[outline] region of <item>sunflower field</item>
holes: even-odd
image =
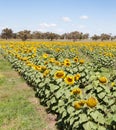
[[[116,130],[116,42],[57,42],[59,41],[45,42],[14,42],[0,41],[0,53],[11,63],[13,68],[18,72],[35,91],[36,95],[40,100],[41,104],[47,107],[50,112],[57,114],[57,125],[60,130]]]

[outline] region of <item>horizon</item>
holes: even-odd
[[[67,33],[75,31],[78,31],[84,33],[90,33],[88,34],[93,35],[95,34],[99,35],[103,33],[109,34],[116,35],[116,7],[115,9],[116,1],[114,0],[93,0],[71,0],[62,0],[56,1],[52,0],[46,1],[48,0],[29,0],[31,1],[26,0],[22,0],[18,1],[14,0],[7,1],[9,0],[0,0],[0,10],[1,8],[0,14],[1,18],[0,19],[0,32],[5,28],[10,28],[14,31],[12,32],[17,32],[27,29],[25,30],[30,30],[31,32],[35,31],[46,32],[51,32],[59,34]]]

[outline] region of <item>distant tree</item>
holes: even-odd
[[[79,40],[83,39],[82,38],[83,33],[82,32],[74,31],[75,32],[70,32],[68,35],[68,39],[73,39],[71,40],[76,41],[78,39]]]
[[[43,33],[38,31],[36,31],[32,33],[32,38],[35,39],[43,39]]]
[[[65,33],[61,35],[60,38],[63,39],[69,39],[67,37],[67,33]]]
[[[91,37],[91,39],[96,41],[96,40],[100,39],[100,36],[99,36],[95,34]]]
[[[109,34],[103,34],[105,33],[101,34],[100,39],[101,37],[102,42],[104,40],[110,40],[111,39],[111,35]]]
[[[6,28],[2,30],[1,37],[2,38],[8,40],[6,39],[12,38],[13,34],[13,33],[12,29]]]
[[[22,39],[24,41],[28,39],[31,39],[32,37],[32,36],[29,30],[26,30],[18,32],[18,37]]]
[[[51,40],[52,41],[53,39],[57,39],[61,36],[55,33],[49,32],[45,32],[47,33],[43,33],[42,37],[45,39]]]
[[[82,35],[82,39],[88,39],[89,37],[89,33],[86,33]]]
[[[17,37],[17,33],[13,33],[12,36],[12,38],[16,39]]]
[[[54,33],[49,33],[48,37],[46,37],[52,41],[54,39],[58,39],[59,35]]]

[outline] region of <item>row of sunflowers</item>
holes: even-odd
[[[8,42],[0,41],[0,51],[3,56],[11,63],[13,68],[23,77],[30,86],[32,86],[36,93],[36,96],[40,98],[40,103],[47,107],[50,112],[57,114],[57,125],[59,129],[68,130],[116,130],[116,42],[82,42],[12,42]]]

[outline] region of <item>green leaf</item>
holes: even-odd
[[[61,91],[57,91],[55,94],[56,98],[59,99],[63,94],[63,92]]]
[[[102,115],[99,111],[95,111],[89,114],[91,115],[91,116],[95,121],[100,123],[103,124],[105,123],[105,119],[103,115],[103,113]]]
[[[87,115],[83,113],[84,114],[80,114],[79,117],[80,117],[79,121],[80,123],[85,122],[89,119],[88,118]]]
[[[104,92],[102,92],[98,94],[98,96],[101,100],[102,99],[106,96],[106,93]]]
[[[53,92],[59,88],[59,86],[53,84],[49,84],[50,88],[50,91]]]
[[[86,92],[87,91],[92,89],[94,87],[91,85],[89,85],[85,87]]]
[[[97,126],[96,124],[90,121],[86,122],[88,123],[83,124],[84,129],[87,130],[96,130]],[[100,130],[99,128],[98,130]]]
[[[46,89],[45,91],[45,95],[48,97],[50,95],[50,91]]]
[[[100,81],[95,80],[97,81],[93,81],[93,86],[98,86],[99,82]]]
[[[99,125],[98,130],[105,130],[107,129],[103,126],[100,126]]]
[[[62,114],[62,118],[64,118],[67,114],[65,110]]]
[[[111,110],[114,112],[116,112],[116,105],[112,105],[114,106],[111,106]]]
[[[64,104],[63,100],[59,100],[58,105],[59,106],[63,106]]]
[[[75,109],[73,107],[69,106],[68,105],[67,111],[69,114],[73,112],[74,112]]]
[[[54,96],[51,100],[51,104],[57,103],[56,102],[56,100]]]
[[[40,89],[41,88],[46,84],[42,82],[41,82],[39,85]]]
[[[75,119],[73,118],[71,118],[69,122],[70,122],[70,125],[72,125]]]
[[[97,87],[97,93],[101,92],[102,90],[103,92],[103,88],[101,87]]]

